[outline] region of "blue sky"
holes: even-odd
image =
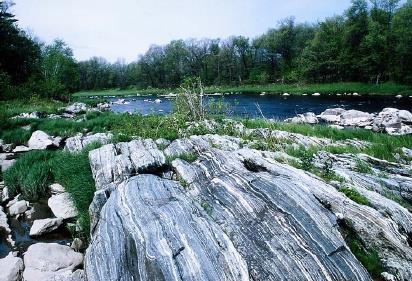
[[[350,6],[350,0],[233,0],[55,0],[15,0],[16,5],[12,8],[19,22],[20,27],[33,33],[42,40],[49,43],[55,38],[61,38],[73,49],[75,57],[79,60],[87,59],[93,56],[101,56],[113,62],[118,58],[125,58],[127,62],[134,60],[148,49],[151,44],[164,44],[173,39],[202,38],[224,38],[234,35],[244,35],[252,38],[264,33],[269,27],[275,27],[280,20],[289,16],[294,16],[297,22],[316,22],[330,16],[340,14]]]

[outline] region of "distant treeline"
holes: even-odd
[[[277,28],[269,29],[265,34],[253,39],[240,36],[234,36],[227,39],[175,40],[164,46],[154,45],[134,62],[126,64],[120,60],[114,64],[108,63],[105,59],[95,57],[86,61],[76,62],[71,49],[62,40],[56,40],[52,45],[45,45],[30,37],[19,29],[15,23],[14,16],[8,13],[10,1],[1,1],[0,28],[0,94],[7,96],[25,95],[35,93],[45,96],[57,97],[78,90],[92,90],[110,88],[126,88],[130,86],[141,88],[174,88],[181,84],[185,77],[199,76],[205,85],[229,85],[283,83],[303,83],[356,82],[379,83],[386,81],[393,81],[406,84],[412,84],[412,0],[402,4],[400,0],[353,0],[348,10],[341,16],[335,16],[316,24],[297,24],[292,17],[281,21]]]

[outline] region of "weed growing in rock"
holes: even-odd
[[[356,171],[360,173],[368,174],[372,174],[374,173],[373,170],[369,164],[368,164],[364,161],[358,158],[356,160],[355,172]]]
[[[338,190],[343,193],[350,199],[359,204],[364,205],[370,206],[370,203],[367,198],[362,195],[357,191],[355,189],[349,188],[343,188]]]
[[[184,160],[187,162],[191,163],[197,160],[198,159],[198,155],[192,152],[186,152],[188,153],[184,153],[174,156],[167,156],[166,158],[166,162],[169,164],[176,159],[179,159]]]

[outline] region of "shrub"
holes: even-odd
[[[174,104],[174,113],[178,115],[183,116],[187,118],[192,121],[200,121],[205,119],[206,115],[206,108],[203,97],[204,96],[204,92],[202,84],[200,78],[188,78],[183,82],[177,95]]]

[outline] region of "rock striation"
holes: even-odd
[[[239,139],[214,135],[205,135],[176,140],[162,151],[153,140],[138,140],[127,143],[109,144],[90,152],[89,156],[97,190],[90,208],[92,216],[92,240],[85,257],[85,269],[88,280],[131,280],[137,276],[141,280],[371,280],[370,276],[346,245],[347,232],[355,233],[367,250],[378,250],[379,258],[386,272],[401,280],[412,280],[412,249],[409,244],[412,226],[411,214],[403,207],[376,191],[358,188],[372,201],[370,206],[361,205],[351,200],[333,186],[309,173],[278,162],[275,153],[243,148]],[[341,169],[341,174],[350,177],[353,184],[362,187],[362,180],[358,181],[350,168]],[[185,161],[187,154],[197,154],[197,160]],[[410,177],[404,176],[403,182],[409,184]],[[352,163],[346,163],[341,167],[351,167]]]

